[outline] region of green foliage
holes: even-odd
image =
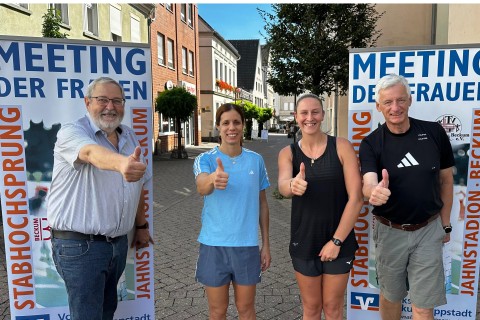
[[[272,118],[273,114],[273,109],[271,108],[259,108],[259,114],[257,118],[256,118],[259,123],[263,123],[267,121]]]
[[[60,14],[58,10],[52,8],[48,9],[47,13],[42,16],[43,20],[42,29],[42,36],[48,38],[67,38],[69,34],[60,32],[60,27],[62,23],[62,19]]]
[[[245,119],[245,137],[247,140],[251,140],[251,136],[253,124],[253,119],[257,119],[259,114],[259,110],[260,108],[256,105],[248,101],[240,100],[242,101],[236,101],[235,103],[240,106],[242,107],[244,113]]]
[[[196,96],[191,94],[182,87],[177,87],[161,92],[155,101],[155,110],[166,117],[175,119],[175,124],[177,135],[177,158],[184,158],[183,151],[181,144],[182,137],[181,136],[181,122],[187,121],[192,115],[197,105],[197,100]]]
[[[167,117],[177,119],[181,121],[187,121],[192,115],[194,111],[197,106],[197,97],[191,94],[182,87],[176,87],[169,90],[166,90],[160,93],[155,102],[155,110]]]
[[[284,95],[296,95],[308,91],[320,95],[333,92],[338,83],[338,93],[344,94],[348,88],[348,74],[349,48],[362,48],[374,46],[381,33],[376,28],[376,22],[384,13],[377,13],[373,4],[303,4],[272,4],[273,14],[258,9],[265,22],[266,39],[270,52],[271,70],[268,75],[268,82],[277,93]]]

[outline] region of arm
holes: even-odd
[[[152,239],[148,228],[142,229],[137,229],[136,226],[144,226],[147,221],[145,215],[144,206],[145,202],[144,189],[142,188],[136,214],[134,226],[135,230],[134,238],[131,244],[132,249],[134,246],[138,249],[148,247],[149,243],[154,244],[153,239]]]
[[[440,182],[439,180],[440,186],[440,195],[443,203],[443,207],[440,211],[440,216],[442,221],[442,225],[445,226],[450,225],[450,216],[452,207],[453,199],[453,174],[452,167],[440,170]],[[443,242],[448,242],[450,239],[450,234],[446,234]]]
[[[89,144],[82,147],[79,152],[78,157],[79,160],[84,163],[88,163],[100,169],[116,171],[122,174],[125,180],[129,182],[134,182],[140,180],[143,176],[146,169],[146,165],[140,159],[141,148],[137,146],[133,154],[127,157],[127,156],[114,152],[102,146],[93,144]]]
[[[290,146],[286,146],[279,152],[278,161],[278,187],[280,194],[288,198],[293,196],[290,185],[292,178],[292,172],[293,168],[292,163],[292,155],[291,151]]]
[[[266,270],[270,267],[271,259],[269,237],[269,209],[265,190],[261,190],[259,194],[260,200],[260,209],[259,222],[261,234],[262,241],[262,245],[260,253],[261,257],[261,267],[262,271]]]
[[[279,173],[278,176],[278,187],[280,194],[288,198],[294,196],[292,195],[302,196],[306,190],[308,184],[305,180],[305,169],[303,163],[300,165],[299,172],[295,177],[292,177],[293,167],[292,162],[293,158],[290,146],[288,146],[279,151],[278,162]]]
[[[338,155],[343,167],[343,171],[348,198],[348,200],[345,207],[339,224],[333,236],[343,242],[352,230],[358,218],[363,202],[361,178],[358,163],[358,161],[352,146],[348,140],[341,138],[337,138],[337,149]],[[337,258],[340,248],[331,241],[329,241],[322,249],[319,255],[323,261]]]

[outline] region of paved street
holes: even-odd
[[[192,169],[193,160],[198,154],[211,148],[217,144],[203,144],[201,147],[188,148],[189,159],[170,159],[168,154],[154,156],[153,166],[154,174],[154,210],[155,270],[155,297],[156,319],[169,319],[173,320],[190,319],[208,319],[207,303],[203,287],[194,281],[194,274],[198,248],[197,237],[200,226],[200,216],[203,198],[196,193]],[[246,141],[244,146],[259,153],[264,157],[272,186],[267,191],[270,213],[270,238],[272,258],[272,266],[263,276],[257,290],[256,307],[257,319],[280,319],[289,320],[301,318],[301,306],[298,288],[296,284],[288,252],[290,208],[290,200],[285,199],[281,200],[275,198],[274,193],[277,182],[277,156],[280,149],[293,141],[284,135],[270,135],[269,141]],[[0,225],[0,320],[10,318],[3,237],[3,229]],[[228,319],[237,319],[232,298],[228,313]]]

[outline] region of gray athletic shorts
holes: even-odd
[[[381,292],[388,301],[397,302],[406,297],[408,289],[411,301],[418,308],[431,308],[446,304],[446,298],[442,248],[445,234],[440,217],[422,228],[415,231],[405,231],[389,227],[377,221],[374,228],[373,237],[376,249],[376,265],[377,277]]]
[[[294,270],[305,276],[315,277],[324,274],[344,274],[350,272],[355,256],[348,257],[338,258],[332,261],[321,262],[320,257],[313,259],[308,260],[292,257],[292,262]]]
[[[232,281],[240,285],[255,285],[261,281],[260,251],[258,246],[240,247],[233,247],[211,246],[200,244],[199,254],[196,269],[196,280],[206,286],[213,287],[219,287],[228,284]]]

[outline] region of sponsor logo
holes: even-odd
[[[379,294],[365,293],[355,292],[351,292],[351,308],[354,309],[365,310],[378,311],[379,309]]]
[[[419,164],[413,156],[408,152],[405,156],[397,166],[398,168],[402,168],[406,167],[415,166],[419,165]]]
[[[444,128],[451,141],[453,140],[458,141],[462,141],[466,139],[464,138],[469,138],[470,134],[466,133],[462,133],[462,124],[460,120],[455,116],[450,114],[446,114],[437,118],[436,121],[437,122]]]

